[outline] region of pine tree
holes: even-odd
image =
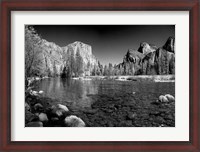
[[[75,66],[76,64],[75,75],[77,76],[81,76],[83,73],[83,59],[81,55],[80,56],[80,52],[79,48],[77,48],[76,55],[76,62]]]

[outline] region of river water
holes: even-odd
[[[175,105],[158,105],[152,104],[157,100],[160,95],[170,94],[175,96],[175,82],[157,82],[143,81],[145,82],[137,81],[128,81],[106,80],[79,80],[56,78],[49,78],[36,82],[34,90],[39,91],[44,90],[43,97],[47,97],[55,100],[50,104],[55,104],[60,103],[68,106],[72,109],[78,111],[76,114],[84,120],[90,126],[157,126],[161,125],[170,126],[175,126]],[[152,112],[160,110],[160,113],[154,115]],[[131,115],[137,117],[130,121],[129,118],[132,119]],[[119,125],[121,121],[123,124]]]

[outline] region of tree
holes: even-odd
[[[28,77],[35,75],[39,75],[41,70],[39,65],[42,63],[43,57],[40,53],[42,52],[41,43],[42,45],[42,40],[41,38],[34,29],[33,27],[29,26],[25,26],[25,76]]]
[[[95,76],[97,71],[97,68],[95,64],[94,67],[92,71],[92,75]]]
[[[75,69],[75,76],[81,76],[81,73],[82,75],[84,71],[83,70],[83,59],[81,55],[80,56],[80,52],[79,48],[77,48],[76,55],[76,61],[75,66],[76,64]]]
[[[53,71],[54,74],[54,77],[58,76],[58,72],[55,61],[54,60],[53,69],[54,73]]]
[[[103,75],[106,76],[108,75],[108,68],[106,64],[104,67],[104,71]]]
[[[65,59],[66,63],[65,65],[66,69],[65,68],[66,72],[65,70],[66,74],[66,77],[69,78],[73,76],[75,72],[75,61],[74,52],[73,48],[69,47],[65,55]]]
[[[109,63],[108,75],[110,76],[113,75],[113,67],[111,63]]]

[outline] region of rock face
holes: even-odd
[[[145,42],[143,42],[140,44],[140,48],[139,46],[138,52],[142,53],[142,54],[146,55],[151,52],[153,52],[157,50],[157,47],[155,45],[149,44]]]
[[[158,48],[154,45],[151,45],[145,42],[141,43],[140,46],[138,50],[128,50],[127,54],[123,57],[123,62],[118,65],[117,67],[121,72],[121,74],[128,75],[142,75],[140,74],[147,75],[160,75],[175,74],[175,46],[174,48],[175,39],[171,37],[169,37],[167,41],[163,47]]]
[[[171,37],[169,37],[167,41],[163,47],[163,49],[164,49],[170,52],[175,53],[175,38]]]
[[[41,44],[42,50],[38,56],[39,59],[40,57],[40,63],[38,63],[38,67],[36,68],[39,68],[40,72],[43,76],[59,76],[62,74],[63,70],[66,65],[66,60],[73,51],[74,58],[78,49],[83,60],[84,75],[90,75],[95,66],[98,67],[98,62],[94,55],[92,53],[92,47],[89,45],[85,44],[81,42],[75,42],[66,46],[67,47],[61,47],[55,44],[56,43],[49,42],[45,40],[42,40],[42,46]]]
[[[98,69],[99,64],[98,63],[97,59],[95,57],[92,53],[92,47],[89,45],[77,41],[68,45],[67,43],[65,47],[61,47],[52,42],[49,42],[39,36],[38,36],[37,32],[35,32],[33,28],[30,28],[26,27],[25,30],[25,62],[26,60],[25,66],[27,77],[39,76],[43,77],[47,76],[52,77],[57,76],[61,76],[65,71],[66,67],[71,68],[67,70],[69,70],[71,75],[70,76],[76,73],[76,76],[80,76],[80,74],[85,75],[91,75],[93,69]],[[81,60],[81,66],[80,64],[78,68],[78,62],[80,58]],[[73,57],[73,63],[69,59]],[[77,60],[77,51],[79,54],[78,53],[79,57]]]
[[[94,55],[92,53],[92,47],[90,45],[82,43],[82,42],[77,41],[75,42],[70,44],[65,47],[61,48],[63,49],[63,58],[66,59],[67,59],[68,56],[72,55],[73,52],[73,55],[75,58],[78,50],[80,53],[81,58],[82,56],[83,62],[83,75],[91,75],[91,73],[94,68],[98,68],[98,61]]]

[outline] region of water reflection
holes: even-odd
[[[37,82],[35,87],[34,89],[38,91],[43,89],[44,93],[43,96],[49,97],[53,99],[58,99],[58,100],[54,102],[64,103],[62,104],[71,103],[72,108],[73,107],[79,108],[86,107],[90,107],[93,102],[95,102],[95,100],[94,95],[98,95],[98,98],[101,98],[101,95],[104,95],[113,97],[117,98],[118,97],[122,100],[126,100],[130,98],[125,98],[134,92],[136,93],[134,98],[133,96],[134,101],[135,100],[151,101],[156,99],[159,95],[168,93],[173,95],[174,97],[175,95],[175,83],[164,83],[142,82],[121,81],[109,80],[74,80],[58,78],[50,78],[48,79],[44,79],[40,81]]]

